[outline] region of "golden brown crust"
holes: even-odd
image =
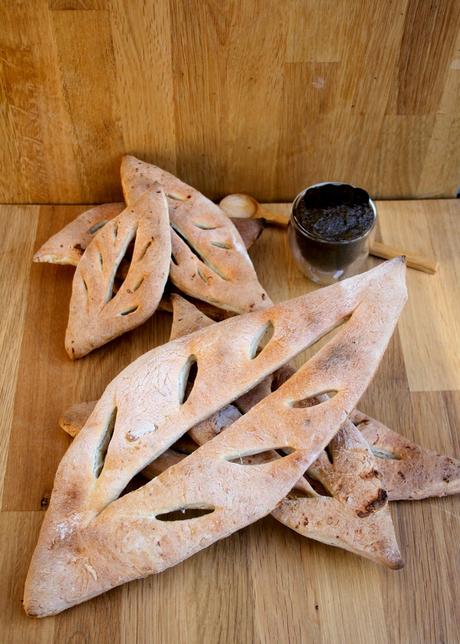
[[[303,535],[347,550],[393,568],[401,568],[403,564],[397,543],[387,501],[387,494],[377,469],[376,460],[364,438],[351,422],[347,422],[331,442],[328,449],[333,463],[324,451],[308,470],[308,475],[318,481],[331,496],[323,497],[315,492],[304,477],[299,478],[292,493],[278,505],[273,514],[279,521]],[[222,432],[259,401],[271,393],[268,377],[257,387],[238,399],[237,406],[231,404],[192,428],[189,433],[198,445],[202,445]],[[170,339],[174,339],[208,326],[213,322],[182,297],[175,295],[172,300],[173,306],[173,322]],[[169,449],[143,470],[143,474],[150,480],[184,458],[184,454]],[[263,454],[241,458],[241,464],[261,464],[280,457],[275,451],[268,451]],[[81,411],[81,405],[76,405],[67,412],[67,417],[77,416],[81,429],[96,403],[82,403],[87,406],[85,418]],[[280,370],[277,386],[286,381],[295,371],[290,366]],[[67,420],[66,425],[60,423],[66,431],[75,435],[75,422]]]
[[[318,481],[331,496],[323,496],[314,491],[307,479],[301,477],[290,494],[282,500],[272,513],[277,520],[304,536],[333,546],[340,547],[397,570],[403,566],[388,506],[387,492],[377,469],[377,461],[364,438],[352,423],[348,422],[331,441],[329,448],[333,456],[333,463],[323,451],[308,471],[308,476]],[[199,445],[211,440],[240,418],[241,414],[231,403],[212,417],[198,424],[189,432]],[[186,456],[170,448],[143,470],[144,477],[151,479],[181,461]],[[259,464],[281,457],[275,452],[267,452],[261,456],[241,458],[241,464]]]
[[[73,280],[69,317],[65,342],[67,353],[72,359],[79,358],[123,333],[140,325],[150,317],[158,306],[168,276],[171,249],[167,203],[163,191],[158,187],[153,191],[144,193],[134,206],[126,208],[123,212],[100,229],[78,263]],[[135,238],[134,249],[129,271],[124,281],[113,297],[113,287],[116,273],[129,245]]]
[[[312,498],[294,499],[284,498],[273,512],[273,516],[292,529],[304,536],[326,544],[344,549],[353,553],[394,569],[400,569],[404,564],[399,552],[390,513],[388,508],[370,516],[366,519],[360,518],[352,514],[344,504],[331,497],[321,496]]]
[[[359,400],[376,369],[405,301],[404,266],[398,259],[356,277],[265,310],[224,321],[150,351],[128,366],[107,388],[85,426],[69,448],[59,466],[51,498],[26,582],[24,604],[27,614],[39,616],[55,613],[133,579],[164,570],[272,511],[321,452]],[[245,392],[352,314],[339,333],[288,381],[223,432],[140,489],[118,498],[132,477],[192,427]],[[292,451],[289,455],[263,465],[245,466],[231,461],[255,453],[288,446]],[[161,515],[181,508],[202,508],[210,512],[199,518],[163,522]],[[182,397],[192,356],[198,366],[196,381],[185,403]],[[254,350],[263,329],[271,322],[274,326],[273,338],[256,358]],[[300,403],[315,394],[333,390],[338,394],[324,403],[307,408]]]
[[[380,479],[375,459],[366,441],[351,422],[347,422],[332,440],[328,449],[333,461],[323,451],[308,471],[308,475],[321,483],[331,496],[322,497],[313,490],[305,478],[301,477],[294,487],[293,495],[289,494],[272,513],[278,520],[304,536],[346,549],[392,568],[399,568],[403,566],[388,507],[386,490]],[[219,434],[264,397],[271,393],[267,378],[260,385],[238,399],[237,406],[231,404],[192,428],[189,433],[198,445],[202,445]],[[214,323],[178,294],[172,297],[173,311],[173,322],[170,339],[181,337]],[[75,404],[64,416],[67,422],[61,422],[62,428],[73,435],[83,426],[96,403]],[[178,446],[182,453],[169,449],[144,469],[143,474],[150,480],[184,458],[183,446]],[[261,455],[241,458],[241,464],[261,464],[280,457],[275,451],[268,451]],[[277,387],[295,372],[290,366],[279,369]]]

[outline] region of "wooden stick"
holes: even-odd
[[[378,241],[372,241],[370,248],[370,254],[379,258],[390,259],[401,255],[405,256],[407,266],[414,269],[431,274],[433,274],[437,272],[439,264],[434,258],[430,258],[410,253],[403,249],[390,246]]]

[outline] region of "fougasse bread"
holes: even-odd
[[[128,581],[162,571],[272,511],[332,439],[355,406],[375,372],[406,299],[404,262],[400,257],[360,275],[276,306],[226,320],[147,352],[122,371],[106,389],[82,431],[77,435],[58,467],[53,490],[26,581],[23,606],[29,615],[42,616],[56,613]],[[216,437],[142,487],[119,497],[131,479],[192,427],[246,392],[333,328],[346,321],[336,335],[291,378]],[[283,450],[285,457],[260,465],[240,465],[237,459],[275,449]],[[273,325],[273,337],[259,353],[257,344],[269,325]],[[329,391],[336,394],[319,405],[307,406],[309,399]],[[186,397],[188,377],[195,363],[197,376]],[[171,512],[184,509],[182,520],[164,521]],[[189,518],[188,510],[201,513]]]
[[[171,250],[168,208],[164,192],[157,186],[139,197],[135,204],[129,206],[98,231],[79,261],[73,278],[68,325],[66,332],[65,344],[68,355],[73,359],[83,357],[91,351],[127,331],[139,326],[151,316],[159,304],[169,273]],[[135,241],[128,273],[115,294],[113,290],[117,270],[130,244]]]
[[[167,194],[172,232],[172,261],[170,275],[172,282],[184,293],[229,311],[241,313],[260,309],[271,305],[271,300],[260,284],[240,234],[223,210],[195,189],[159,167],[144,162],[132,156],[124,156],[121,167],[121,178],[125,200],[128,205],[136,202],[140,195],[158,182]]]
[[[348,420],[331,441],[327,452],[323,452],[308,470],[308,474],[316,479],[327,492],[327,496],[320,496],[302,476],[292,491],[277,507],[272,514],[281,522],[307,537],[346,549],[392,568],[400,568],[403,564],[396,538],[387,500],[387,493],[378,468],[377,460],[366,441],[354,425]],[[229,405],[190,430],[190,435],[200,446],[225,429],[271,392],[271,381],[267,378],[260,385],[238,399],[235,405]],[[173,301],[173,322],[171,339],[194,331],[212,322],[183,298],[176,296]],[[169,461],[165,459],[156,464],[151,464],[146,476],[161,473]],[[277,452],[266,452],[261,462],[280,457]],[[242,462],[256,462],[257,457],[246,457]],[[181,459],[180,453],[171,458]],[[295,372],[291,368],[289,376]],[[328,460],[331,453],[332,463]]]

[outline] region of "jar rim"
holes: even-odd
[[[354,243],[367,237],[375,227],[377,219],[377,209],[375,203],[366,190],[355,185],[344,182],[331,181],[327,181],[310,185],[299,193],[298,194],[293,201],[291,209],[291,221],[297,230],[311,240],[327,245],[345,245]],[[302,226],[295,216],[295,208],[297,204],[307,191],[313,188],[321,187],[326,185],[334,185],[347,186],[356,189],[363,190],[368,196],[369,204],[373,213],[373,218],[372,223],[368,229],[361,235],[352,239],[344,240],[327,240],[311,234],[307,229]]]

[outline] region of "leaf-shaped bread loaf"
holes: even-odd
[[[171,249],[167,201],[163,191],[157,186],[141,195],[134,205],[130,206],[99,230],[79,261],[73,280],[69,317],[65,343],[70,358],[79,358],[116,337],[146,321],[156,309],[161,298],[168,275]],[[126,277],[114,296],[113,289],[116,274],[132,240],[134,245],[131,263]]]
[[[118,585],[172,566],[203,548],[271,512],[329,442],[359,400],[376,369],[392,333],[406,297],[403,262],[399,259],[383,264],[369,272],[271,308],[226,320],[147,352],[121,372],[106,389],[87,422],[62,459],[56,475],[54,488],[26,581],[24,604],[27,614],[39,616],[56,613]],[[219,435],[139,489],[119,497],[132,477],[166,450],[189,429],[237,398],[347,318],[344,327],[305,365],[283,385]],[[282,447],[288,455],[273,462],[253,466],[239,465],[234,459]],[[336,396],[314,407],[304,407],[303,400],[332,389]],[[270,323],[274,328],[272,339],[258,354],[258,341]],[[176,521],[165,520],[173,511],[183,508],[186,512]],[[193,364],[197,372],[191,390],[187,388]],[[189,518],[187,510],[199,511],[202,516]]]
[[[109,203],[96,206],[85,211],[46,241],[34,255],[33,261],[76,266],[86,248],[93,239],[96,233],[107,223],[122,212],[125,208],[125,203]]]
[[[323,495],[314,490],[303,476],[284,500],[273,510],[272,515],[279,521],[304,536],[336,547],[340,547],[395,569],[403,566],[388,506],[384,477],[380,473],[383,457],[373,453],[363,436],[349,420],[329,443],[328,452],[332,454],[332,464],[324,451],[308,470],[308,478],[317,480],[329,495]],[[211,440],[240,418],[241,414],[233,405],[229,405],[189,431],[199,445]],[[185,458],[184,454],[175,451],[174,447],[167,450],[141,472],[147,479],[151,479]],[[83,425],[77,415],[77,406],[73,406],[66,414],[67,422],[60,423],[62,428],[74,437]],[[241,458],[241,464],[251,462],[265,462],[258,456]],[[411,498],[410,481],[404,488]],[[272,458],[280,457],[275,453],[271,453]]]
[[[272,302],[258,281],[256,273],[240,235],[230,220],[220,208],[198,191],[164,170],[130,156],[125,156],[122,161],[121,176],[124,195],[127,205],[132,204],[146,190],[150,190],[156,182],[162,186],[168,198],[172,231],[172,262],[170,272],[171,281],[183,292],[227,310],[241,313],[269,306]]]

